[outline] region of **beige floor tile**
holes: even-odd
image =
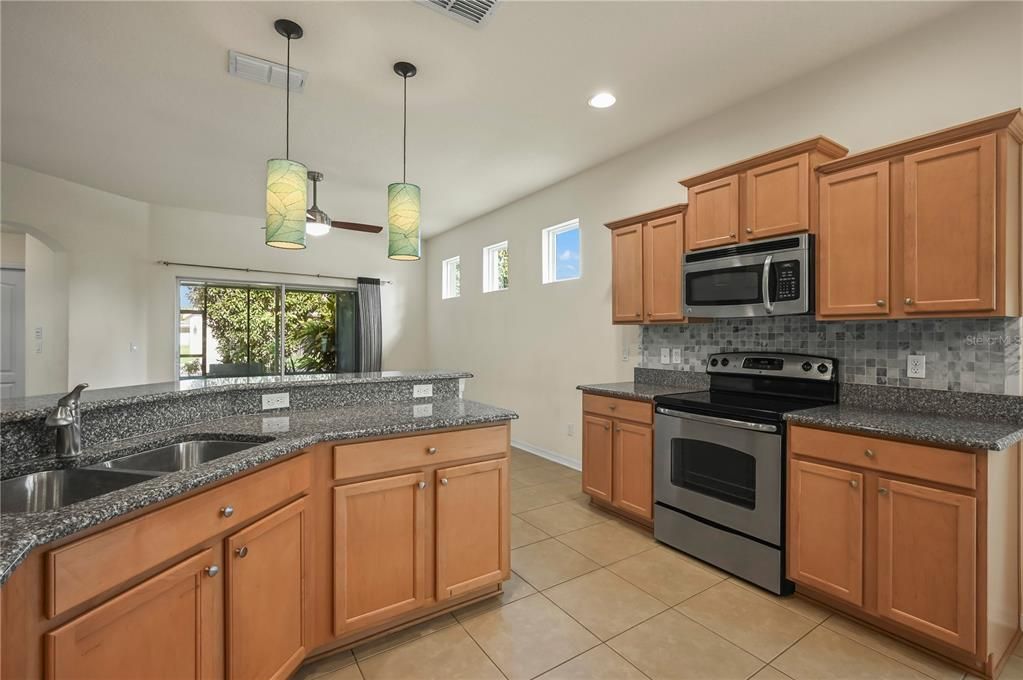
[[[483,612],[489,611],[536,593],[536,589],[522,579],[517,573],[512,572],[510,579],[503,584],[503,590],[501,595],[483,600],[467,606],[452,613],[460,623]]]
[[[510,460],[512,468],[524,468],[545,461],[545,459],[512,446],[510,456]]]
[[[744,680],[763,667],[763,662],[674,610],[668,610],[612,639],[607,644],[653,680]]]
[[[514,490],[511,495],[510,509],[513,514],[520,514],[538,508],[556,504],[571,499],[573,494],[566,489],[560,482],[548,483],[530,486]],[[573,489],[578,491],[578,486],[573,484]]]
[[[738,578],[733,577],[731,582],[754,593],[770,600],[794,612],[819,623],[824,621],[831,616],[831,612],[823,607],[816,604],[801,595],[795,594],[782,597],[774,594]]]
[[[909,666],[937,680],[959,680],[964,676],[963,672],[936,658],[888,636],[865,627],[845,617],[834,615],[822,624],[828,628]]]
[[[358,646],[352,650],[356,658],[360,662],[372,656],[414,640],[427,636],[457,623],[456,619],[449,613],[441,616],[373,640]]]
[[[610,570],[667,604],[673,606],[700,592],[722,581],[722,577],[718,575],[694,565],[692,561],[685,559],[677,552],[663,546],[658,546],[607,567]]]
[[[541,594],[536,594],[500,608],[469,619],[462,625],[508,678],[515,680],[532,678],[566,661],[599,644],[599,640]]]
[[[546,540],[516,549],[511,552],[512,569],[536,589],[543,590],[596,569],[600,566],[572,549],[554,539]]]
[[[545,595],[602,640],[606,640],[634,626],[666,609],[666,605],[605,568],[576,578],[547,590]]]
[[[558,535],[608,521],[607,517],[602,514],[571,501],[567,501],[558,504],[525,512],[518,516],[523,520],[552,536]]]
[[[676,609],[767,663],[815,627],[817,623],[738,586],[730,581],[724,581],[684,601]]]
[[[755,674],[750,680],[791,680],[789,677],[771,666],[766,666]]]
[[[556,481],[562,479],[576,475],[576,471],[570,468],[553,463],[548,465],[542,464],[534,464],[521,469],[513,469],[510,475],[511,480],[516,480],[526,485],[533,485]]]
[[[316,680],[364,680],[364,677],[359,667],[353,664],[342,669],[330,672],[316,677]]]
[[[1014,651],[1014,654],[1017,656],[1023,657],[1023,638],[1021,638]]]
[[[366,680],[504,680],[501,672],[461,626],[455,626],[359,662]]]
[[[999,676],[999,680],[1023,680],[1023,656],[1013,655],[1003,668],[1001,675]]]
[[[617,522],[605,522],[559,536],[557,539],[602,565],[607,565],[640,553],[656,545],[651,535]]]
[[[518,517],[513,515],[510,522],[511,534],[510,540],[512,549],[520,547],[543,540],[550,537],[547,533],[533,525]]]
[[[646,680],[646,676],[611,649],[605,645],[600,645],[540,676],[537,680]]]
[[[822,625],[814,630],[772,662],[773,666],[796,680],[926,680],[927,676],[893,659],[863,645]]]
[[[291,678],[294,680],[310,680],[321,677],[348,667],[355,665],[356,661],[352,651],[345,651],[307,662],[300,667]]]

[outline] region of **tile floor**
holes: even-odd
[[[516,449],[511,458],[513,575],[502,595],[334,656],[307,664],[296,673],[295,680],[502,680],[639,680],[648,679],[765,680],[885,679],[962,680],[963,673],[938,660],[797,597],[780,599],[655,542],[650,535],[590,506],[580,490],[580,473]],[[1002,680],[1023,680],[1023,645],[1001,675]]]

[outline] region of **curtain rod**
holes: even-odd
[[[291,276],[299,276],[323,279],[352,280],[357,280],[358,276],[345,276],[301,273],[271,270],[197,264],[161,260],[156,262],[165,266],[176,266],[233,271],[251,273],[271,274]],[[392,284],[391,280],[381,280],[380,284]]]

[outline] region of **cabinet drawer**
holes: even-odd
[[[971,489],[976,489],[976,456],[972,454],[926,446],[816,429],[792,426],[790,432],[790,450],[795,455],[836,462],[860,468],[902,475],[909,477]]]
[[[653,424],[653,408],[652,404],[645,402],[607,397],[599,395],[584,393],[583,398],[583,410],[590,413],[648,424]]]
[[[472,458],[507,453],[509,444],[507,425],[435,433],[368,442],[334,446],[334,478],[339,480],[373,475]]]
[[[241,478],[47,553],[46,612],[52,617],[88,600],[227,530],[243,524],[262,513],[304,492],[310,486],[311,476],[309,455],[305,454]],[[224,508],[232,508],[225,514]]]

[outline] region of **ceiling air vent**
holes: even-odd
[[[493,12],[498,0],[418,0],[419,2],[456,19],[460,22],[476,26],[482,25],[489,19]]]
[[[233,50],[229,50],[229,59],[228,70],[231,75],[279,88],[284,90],[287,70],[285,65],[244,54]],[[308,77],[308,72],[292,68],[290,90],[294,93],[301,93]]]

